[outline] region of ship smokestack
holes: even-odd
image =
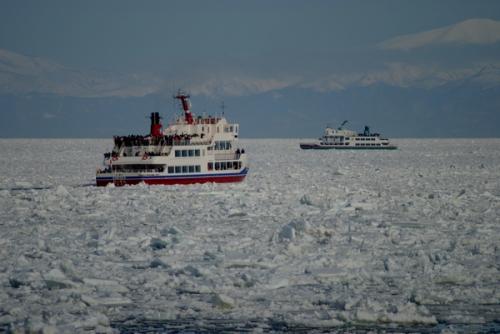
[[[151,121],[151,127],[150,132],[151,136],[156,137],[158,137],[162,136],[162,129],[161,131],[162,125],[160,121],[160,116],[158,112],[153,112],[150,117]]]

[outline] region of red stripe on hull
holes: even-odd
[[[105,186],[113,182],[115,186],[134,185],[138,184],[142,182],[149,185],[165,185],[186,184],[207,183],[211,182],[216,183],[224,183],[241,182],[247,175],[236,175],[234,176],[212,177],[189,178],[181,179],[183,178],[155,179],[144,179],[122,180],[102,180],[96,179],[96,186]]]

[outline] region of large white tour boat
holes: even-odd
[[[104,154],[104,168],[97,171],[96,176],[96,186],[105,186],[111,183],[117,186],[137,184],[143,182],[147,184],[185,184],[215,182],[241,182],[248,173],[247,159],[245,150],[237,146],[238,141],[239,125],[234,123],[228,123],[224,117],[194,117],[190,110],[189,95],[180,92],[174,97],[181,102],[184,114],[163,130],[159,114],[155,112],[151,114],[151,127],[150,134],[145,136],[136,135],[114,136],[114,147],[112,151]]]
[[[380,134],[376,133],[371,133],[369,127],[365,126],[363,133],[357,133],[354,131],[343,129],[343,127],[348,121],[344,121],[339,128],[335,129],[328,127],[326,128],[323,136],[317,142],[309,143],[300,143],[300,148],[305,149],[361,149],[368,150],[378,149],[393,150],[398,148],[390,143],[388,138],[381,138]]]

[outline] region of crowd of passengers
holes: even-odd
[[[139,152],[139,151],[135,153],[135,156],[161,156],[162,154],[158,152],[152,152],[154,151],[146,152]],[[114,152],[110,152],[104,153],[104,158],[107,159],[112,158],[116,158],[119,156],[118,153]],[[125,157],[128,155],[124,152],[123,155]]]
[[[198,134],[188,135],[190,134],[182,134],[180,135],[174,135],[156,136],[158,137],[152,136],[133,135],[125,136],[114,136],[114,143],[116,147],[120,147],[123,145],[127,147],[134,146],[162,145],[171,145],[175,142],[190,141],[191,138],[198,137]],[[205,134],[201,134],[201,138],[203,138]]]
[[[113,167],[115,168],[108,167],[103,169],[99,169],[98,173],[110,173],[114,170],[116,172],[127,172],[131,173],[138,172],[148,172],[161,173],[165,171],[164,167],[148,168],[140,169],[140,170],[119,166],[121,167]]]

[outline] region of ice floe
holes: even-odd
[[[111,143],[101,140],[1,140],[0,219],[0,330],[42,332],[112,332],[112,327],[131,325],[141,326],[141,320],[188,328],[275,330],[298,329],[328,331],[334,329],[434,328],[438,324],[448,332],[463,331],[459,326],[474,324],[471,331],[493,328],[499,322],[500,194],[500,161],[499,140],[400,140],[399,150],[390,152],[300,151],[296,140],[250,140],[245,142],[250,158],[250,173],[244,183],[179,186],[92,187],[93,173],[104,147]],[[21,148],[30,154],[15,154]]]

